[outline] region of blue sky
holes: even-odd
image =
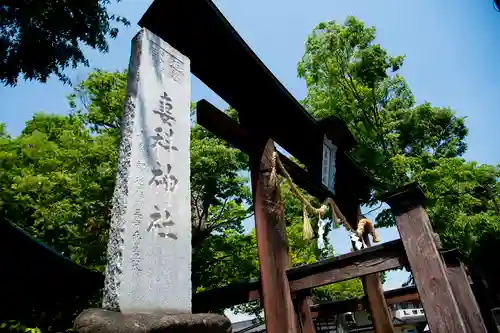
[[[216,4],[248,44],[297,99],[304,98],[306,91],[305,83],[297,77],[296,66],[303,53],[305,38],[320,21],[332,20],[343,21],[347,15],[353,15],[377,27],[377,41],[393,55],[407,55],[401,74],[407,79],[419,103],[428,101],[437,106],[449,106],[461,116],[467,116],[466,124],[469,128],[467,159],[490,164],[500,164],[500,146],[494,143],[499,135],[497,129],[500,119],[497,105],[500,101],[500,45],[498,38],[500,31],[500,12],[495,11],[492,0],[345,0],[215,0]],[[18,134],[36,111],[67,114],[68,108],[65,97],[70,91],[70,87],[64,86],[54,78],[46,84],[20,82],[16,88],[0,87],[0,122],[6,122],[9,133]],[[138,29],[137,23],[151,1],[125,0],[110,9],[132,21],[132,27],[122,28],[118,38],[110,43],[110,52],[105,56],[89,49],[87,54],[92,68],[101,68],[107,70],[121,70],[127,67],[130,50],[130,41]],[[193,101],[204,97],[221,108],[226,104],[199,81],[193,79]],[[339,254],[349,251],[350,245],[346,232],[340,229],[331,233],[331,240]],[[406,277],[405,273],[391,273],[385,287],[390,288],[399,287]],[[68,72],[74,81],[83,80],[91,69],[80,68]],[[398,238],[397,230],[392,229],[380,230],[383,241]]]

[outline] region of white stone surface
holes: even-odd
[[[108,251],[108,264],[103,307],[118,310],[125,313],[155,311],[191,311],[191,251],[190,164],[189,146],[190,142],[190,64],[189,59],[147,30],[143,28],[132,41],[132,51],[127,88],[127,100],[123,120],[116,189],[114,194],[112,218]]]

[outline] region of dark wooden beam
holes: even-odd
[[[311,306],[311,312],[313,317],[329,317],[335,314],[349,312],[361,311],[369,308],[369,303],[366,296],[360,298],[327,302]],[[384,292],[384,296],[387,306],[401,303],[421,300],[415,286],[406,287],[392,290]]]
[[[496,296],[496,293],[491,291],[490,285],[483,275],[481,271],[478,271],[478,268],[473,266],[468,265],[469,271],[473,282],[471,286],[479,307],[481,311],[482,317],[489,332],[498,332],[497,325],[494,315],[491,310],[499,305],[498,304]]]
[[[406,258],[403,253],[404,249],[401,240],[396,240],[358,251],[349,253],[314,263],[293,268],[286,271],[292,293],[354,278],[360,277],[364,275],[401,267],[407,264]],[[207,312],[248,302],[259,298],[259,280],[251,280],[229,285],[224,287],[206,291],[193,295],[193,312]]]
[[[260,299],[261,298],[260,279],[252,279],[229,284],[229,285],[223,287],[211,289],[193,294],[192,301],[192,309],[193,313],[200,313],[211,312],[237,305]]]
[[[322,145],[325,132],[339,145],[339,150],[346,150],[355,145],[354,139],[344,124],[337,120],[327,119],[320,124],[312,116],[292,95],[256,55],[211,0],[174,0],[162,1],[158,0],[153,2],[139,22],[140,26],[146,28],[165,41],[191,60],[191,71],[219,96],[238,111],[240,121],[250,128],[258,129],[259,133],[271,138],[304,164],[319,182],[321,178],[320,167],[322,158]],[[346,172],[341,179],[348,179],[350,183],[346,190],[354,191],[357,196],[369,195],[369,178],[347,159],[341,156],[338,163],[341,170],[344,163],[348,164],[341,173]]]
[[[392,323],[392,315],[386,305],[386,301],[384,297],[382,282],[379,273],[372,274],[366,275],[361,278],[364,290],[369,302],[372,318],[373,325],[376,333],[390,333],[395,331]],[[367,233],[365,233],[363,238],[367,246],[371,246],[371,242]]]
[[[403,253],[403,248],[400,240],[396,240],[358,251],[349,253],[336,257],[311,264],[297,267],[288,272],[291,290],[296,291],[313,288],[358,277],[400,267],[406,265],[406,259]]]
[[[338,147],[343,147],[343,149],[348,150],[352,148],[357,144],[352,134],[348,129],[345,123],[336,117],[332,116],[319,121],[319,126],[329,139],[334,144]]]
[[[312,300],[311,295],[311,290],[299,292],[295,294],[294,303],[296,310],[300,332],[303,333],[316,333],[316,331],[311,311]]]
[[[167,1],[154,1],[140,20],[139,25],[146,28],[171,45],[191,60],[191,71],[195,75],[218,95],[238,111],[240,118],[247,125],[257,125],[265,136],[271,137],[293,155],[304,163],[310,159],[312,151],[303,149],[304,145],[320,149],[324,135],[319,131],[317,122],[291,94],[256,55],[211,0],[169,0]]]
[[[465,270],[463,265],[458,257],[458,251],[450,251],[442,253],[446,264],[449,281],[466,327],[468,332],[473,333],[487,333],[488,331],[482,318],[480,310],[471,288],[469,278]]]
[[[450,285],[446,268],[436,246],[431,225],[425,209],[423,208],[425,197],[423,192],[417,184],[410,184],[386,196],[385,201],[390,205],[396,219],[396,223],[405,249],[409,264],[419,292],[431,333],[467,333],[461,314]]]
[[[338,195],[338,198],[322,184],[320,179],[315,178],[311,173],[298,165],[287,157],[280,153],[280,158],[283,164],[296,184],[307,192],[321,201],[327,198],[334,198],[341,211],[349,209],[344,207],[344,203],[353,201],[356,207],[359,203],[360,195],[366,192],[365,190],[360,188],[358,183],[352,181],[353,179],[364,178],[365,176],[348,155],[341,151],[337,151],[337,177],[335,190]],[[197,104],[197,122],[218,137],[226,141],[232,146],[241,150],[249,155],[255,154],[259,154],[259,135],[263,134],[258,131],[253,131],[251,135],[249,130],[233,120],[206,100],[200,100]],[[364,187],[369,183],[364,179]]]
[[[273,141],[269,139],[264,148],[262,156],[256,160],[254,155],[250,159],[257,242],[258,248],[261,278],[261,284],[266,325],[266,331],[270,333],[298,333],[296,318],[286,271],[289,266],[288,247],[283,213],[282,208],[279,184],[274,186],[269,183],[272,167],[273,154],[275,150]]]
[[[196,105],[196,120],[198,124],[204,127],[218,137],[226,141],[231,145],[239,149],[249,155],[255,153],[258,148],[255,144],[255,141],[251,137],[247,129],[242,126],[238,123],[205,99],[199,100]]]
[[[250,135],[249,131],[214,106],[206,100],[201,100],[197,102],[197,122],[218,137],[226,141],[231,145],[250,155],[258,153],[259,148],[255,136]],[[280,159],[294,181],[298,186],[319,199],[322,200],[328,197],[334,198],[334,194],[327,189],[323,184],[314,181],[312,177],[308,175],[307,171],[280,153]]]

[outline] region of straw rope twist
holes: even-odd
[[[347,220],[338,207],[332,198],[327,198],[319,208],[315,208],[307,198],[303,195],[295,184],[292,178],[280,160],[278,152],[274,150],[272,158],[272,168],[269,180],[269,186],[276,187],[278,179],[277,175],[278,169],[281,171],[289,183],[293,192],[303,204],[303,237],[308,240],[312,239],[314,233],[311,226],[308,214],[308,212],[321,218],[326,214],[329,208],[330,208],[334,222],[338,224],[342,224],[347,231],[352,229]],[[381,241],[372,221],[366,218],[362,218],[359,216],[356,232],[360,238],[366,232],[372,235],[374,244]]]

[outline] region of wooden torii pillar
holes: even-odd
[[[438,250],[430,221],[424,207],[425,196],[421,188],[416,184],[409,184],[386,196],[385,201],[391,206],[411,270],[426,314],[426,318],[432,333],[464,333],[468,332],[451,286],[446,266]],[[470,286],[461,284],[461,288],[470,288]]]
[[[286,271],[290,266],[290,262],[286,232],[280,194],[279,184],[269,185],[273,156],[275,149],[273,140],[267,139],[261,154],[250,155],[250,163],[257,239],[260,267],[262,297],[264,308],[267,333],[298,333],[296,318]]]
[[[381,279],[379,273],[375,273],[361,277],[362,282],[365,294],[367,297],[372,316],[372,322],[376,333],[389,333],[394,332],[392,317],[385,299]],[[360,208],[357,200],[350,198],[342,198],[345,216],[350,226],[355,230],[357,229],[358,222],[360,218],[359,214]],[[370,248],[371,244],[367,231],[363,234],[363,239],[366,245]],[[353,243],[353,250],[356,251],[355,247]]]
[[[482,317],[481,312],[470,285],[471,283],[468,275],[464,267],[459,258],[457,250],[443,252],[443,257],[447,271],[448,278],[458,306],[468,333],[487,333],[488,331]]]

